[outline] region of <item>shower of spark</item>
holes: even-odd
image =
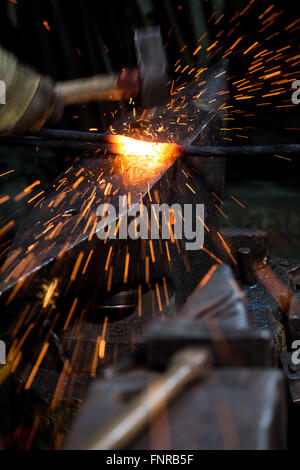
[[[291,107],[291,83],[300,78],[300,56],[297,50],[299,42],[300,18],[292,21],[284,10],[274,2],[250,0],[244,9],[233,11],[232,18],[220,13],[216,9],[208,20],[213,26],[209,42],[207,32],[201,36],[192,50],[191,58],[188,64],[185,53],[190,45],[184,44],[178,52],[178,58],[173,68],[173,76],[170,82],[170,100],[166,108],[173,116],[167,123],[163,113],[154,124],[145,113],[136,120],[137,113],[133,107],[133,120],[140,125],[132,128],[128,119],[123,124],[123,136],[114,135],[115,131],[111,125],[111,144],[117,146],[119,155],[114,157],[114,164],[121,175],[133,182],[139,179],[149,180],[155,170],[164,168],[169,160],[178,157],[178,148],[174,141],[178,130],[182,126],[190,136],[195,131],[194,116],[189,116],[187,109],[189,102],[182,92],[193,79],[198,84],[193,99],[200,110],[217,101],[224,100],[217,106],[225,126],[221,128],[224,141],[245,141],[256,127],[257,116],[267,110],[275,113]],[[25,388],[30,389],[38,370],[42,365],[49,346],[49,338],[60,314],[64,319],[64,330],[71,329],[78,337],[85,320],[85,307],[81,306],[78,297],[72,298],[65,312],[53,313],[58,293],[57,280],[49,280],[41,288],[41,313],[37,314],[37,306],[28,304],[16,315],[10,331],[13,339],[10,351],[13,372],[21,362],[22,352],[31,336],[31,332],[36,329],[43,333],[44,341],[36,361],[28,373]],[[55,245],[59,234],[65,233],[66,246],[60,246],[61,254],[68,246],[72,214],[64,205],[69,188],[69,175],[75,167],[75,162],[67,170],[53,189],[57,198],[49,202],[49,219],[39,226],[32,244],[25,253],[15,251],[9,254],[8,235],[17,225],[13,218],[2,217],[0,227],[0,262],[4,261],[3,270],[8,269],[7,282],[35,268],[35,254],[42,244],[40,255],[47,255],[48,250]],[[84,219],[83,235],[87,234],[89,242],[96,230],[97,222],[92,210],[99,196],[95,187],[89,187],[89,172],[79,168],[72,188],[74,193],[73,203],[80,198],[81,211],[78,217],[78,224]],[[206,101],[207,81],[203,78],[208,67],[204,66],[200,57],[211,64],[221,58],[228,58],[239,61],[243,66],[239,74],[227,76],[225,71],[215,76],[215,80],[223,78],[229,87],[218,91]],[[24,200],[33,207],[43,207],[47,200],[38,180],[21,190],[13,199],[17,211]],[[155,262],[155,253],[150,239],[145,258],[145,282],[152,291],[156,311],[160,311],[163,294],[168,305],[169,299],[165,277],[162,293],[157,284],[150,286],[150,265]],[[108,318],[95,346],[94,358],[90,366],[91,376],[96,377],[98,365],[106,356],[106,330],[110,324]],[[94,252],[89,249],[86,253],[80,252],[74,264],[70,282],[85,275]],[[114,271],[114,263],[119,263],[112,247],[108,245],[106,262],[103,275],[107,281],[107,292],[110,292]],[[108,175],[99,173],[97,183],[102,192],[102,199],[107,200],[119,191],[119,187],[113,187]],[[66,359],[58,381],[53,403],[56,407],[62,399],[66,381],[69,374],[69,364]],[[165,242],[165,255],[171,267],[172,261],[168,245],[175,243],[180,254],[178,239]],[[1,172],[0,178],[13,178],[18,170],[4,168]],[[221,208],[223,202],[217,194],[211,193],[218,203],[214,205],[223,217],[228,218]],[[143,315],[141,284],[138,289],[138,317]],[[128,252],[124,269],[124,281],[127,281],[128,267],[134,258]],[[224,258],[232,255],[224,239],[217,233],[224,250]],[[250,19],[253,25],[252,32],[244,32],[241,23]],[[193,176],[184,172],[187,181],[186,186],[193,192]],[[0,205],[8,204],[12,196],[0,193]],[[71,371],[78,361],[76,347],[70,360]],[[217,263],[224,263],[221,259],[203,247],[204,251]],[[245,210],[245,205],[234,195],[229,196]],[[282,46],[276,45],[274,41],[282,33]],[[149,189],[149,197],[159,201],[160,194],[152,195]],[[86,181],[86,190],[82,195],[79,190]],[[16,294],[21,285],[17,284],[11,298]],[[46,317],[48,326],[38,323]],[[115,120],[119,111],[115,110],[112,115]],[[130,192],[128,198],[128,208],[131,204]],[[288,131],[300,130],[291,126]],[[272,292],[272,286],[266,284],[267,288]],[[204,285],[210,273],[202,281]],[[58,211],[53,217],[52,209]],[[285,289],[281,286],[278,295]],[[230,93],[230,104],[226,101]],[[205,226],[207,233],[212,229]],[[284,160],[286,156],[278,156]]]

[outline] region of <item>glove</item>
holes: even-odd
[[[19,63],[16,57],[0,47],[0,80],[5,83],[6,93],[6,104],[0,104],[0,134],[20,134],[40,129],[49,119],[54,120],[59,120],[63,112],[63,100],[55,94],[53,81],[49,78],[40,75],[30,68]]]

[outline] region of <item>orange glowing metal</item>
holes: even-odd
[[[124,136],[111,136],[111,142],[118,145],[118,153],[125,156],[140,156],[162,158],[166,158],[180,156],[177,144],[163,143],[156,143],[141,141]]]

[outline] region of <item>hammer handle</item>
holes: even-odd
[[[211,368],[211,356],[208,350],[194,349],[196,350],[185,350],[176,354],[173,363],[166,373],[160,378],[153,381],[148,390],[143,391],[120,416],[97,436],[94,436],[87,446],[89,450],[110,450],[125,449],[131,442],[149,423],[149,419],[154,419],[158,417],[165,408],[168,403],[181,393],[183,389],[194,380],[201,380],[207,375]]]
[[[118,88],[119,74],[111,74],[109,75],[96,75],[91,77],[62,82],[58,82],[55,87],[55,92],[63,98],[65,105],[83,104],[92,101],[121,100],[124,94],[124,89]]]

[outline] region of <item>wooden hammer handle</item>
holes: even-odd
[[[58,82],[55,87],[56,94],[62,97],[65,105],[82,104],[93,101],[116,101],[128,98],[131,96],[136,96],[139,91],[139,75],[137,69],[126,69],[119,74],[100,75],[68,81]]]
[[[65,105],[83,104],[92,101],[102,101],[110,99],[115,100],[121,100],[123,95],[123,90],[117,88],[118,82],[118,74],[111,74],[109,75],[95,75],[93,77],[61,82],[57,83],[55,87],[55,92],[63,98]]]
[[[211,369],[212,359],[209,351],[205,349],[187,349],[176,354],[168,371],[159,378],[153,381],[149,388],[138,396],[119,417],[99,434],[93,437],[86,447],[91,450],[110,450],[125,449],[138,434],[146,427],[149,422],[149,418],[154,419],[158,417],[169,402],[173,399],[190,383],[195,380],[203,379]]]

